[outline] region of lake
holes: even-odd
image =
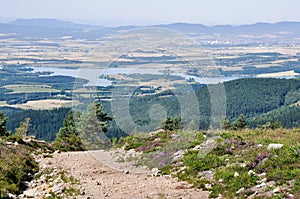
[[[47,67],[32,67],[33,71],[31,72],[51,72],[50,76],[55,76],[59,75],[66,76],[70,76],[78,78],[82,78],[90,81],[85,86],[107,86],[111,85],[112,81],[98,77],[104,75],[131,74],[137,73],[144,74],[162,74],[161,69],[154,69],[132,68],[107,68],[103,69],[89,68],[69,68]],[[244,78],[244,76],[234,77],[226,77],[222,76],[218,77],[199,77],[188,75],[181,73],[173,73],[172,75],[183,77],[187,79],[193,78],[196,82],[203,84],[215,84],[236,79]]]

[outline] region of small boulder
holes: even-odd
[[[63,184],[55,184],[52,188],[52,192],[57,193],[61,193],[63,190]]]
[[[47,195],[46,193],[44,197],[47,198],[51,198],[52,196],[52,194],[47,193]]]
[[[266,183],[264,182],[262,182],[262,183],[255,186],[257,188],[261,188],[266,187]]]
[[[5,142],[5,145],[13,145],[13,143],[11,142]]]
[[[212,185],[210,184],[205,184],[205,188],[207,189],[211,189],[212,187]]]
[[[62,177],[60,177],[56,178],[53,182],[53,183],[58,184],[63,182],[64,181],[60,178]]]
[[[267,175],[266,174],[264,171],[263,173],[257,175],[258,177],[262,177]]]
[[[249,170],[248,173],[248,175],[255,175],[256,174],[253,170]]]
[[[278,187],[274,189],[273,192],[274,193],[278,193],[282,190]]]
[[[283,146],[283,144],[277,144],[271,143],[273,144],[269,144],[267,148],[267,150],[272,150],[281,149]]]
[[[17,198],[16,195],[9,193],[5,195],[8,196],[6,197],[13,199]]]
[[[245,192],[245,188],[243,187],[241,188],[237,191],[236,190],[236,194],[244,193]]]
[[[244,168],[248,165],[246,163],[242,163],[239,165],[243,168]]]
[[[234,175],[235,178],[239,176],[239,173],[237,172],[235,172]]]
[[[35,192],[31,190],[28,190],[24,192],[24,197],[29,198],[36,198],[38,194]]]
[[[197,145],[193,148],[192,149],[192,150],[197,151],[201,150],[203,147],[201,145]]]
[[[177,162],[181,160],[182,160],[183,156],[184,156],[185,152],[184,150],[180,150],[176,152],[173,154],[172,162]]]
[[[158,168],[153,168],[151,171],[151,175],[154,176],[158,176],[161,172]]]

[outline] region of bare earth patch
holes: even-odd
[[[42,110],[48,110],[56,108],[67,107],[72,107],[72,105],[78,105],[78,102],[70,100],[51,99],[47,99],[43,100],[33,100],[23,104],[10,105],[4,104],[0,105],[1,106],[7,106],[15,108],[27,109]]]
[[[275,73],[271,73],[261,74],[257,75],[257,77],[262,77],[260,78],[267,77],[290,77],[295,76],[300,74],[298,72],[297,74],[294,70],[290,70],[290,71],[279,72]]]
[[[191,185],[185,182],[180,182],[168,176],[158,176],[156,177],[149,175],[147,170],[137,172],[129,165],[122,163],[117,163],[109,152],[101,151],[95,151],[91,152],[71,152],[56,154],[51,158],[41,159],[40,164],[49,165],[59,170],[65,170],[69,174],[80,180],[78,188],[85,193],[82,195],[76,196],[76,198],[92,199],[109,198],[131,198],[129,199],[138,198],[196,198],[194,199],[208,198],[208,193],[191,187]],[[121,167],[125,170],[120,170]],[[109,166],[111,163],[112,167]]]

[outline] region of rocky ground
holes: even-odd
[[[136,167],[126,162],[118,162],[114,153],[103,151],[77,152],[57,153],[50,155],[44,155],[36,158],[39,163],[41,171],[36,175],[35,179],[29,184],[30,188],[21,195],[20,198],[82,198],[86,199],[91,198],[99,199],[104,198],[196,198],[194,199],[208,198],[209,193],[195,189],[189,184],[185,182],[180,182],[168,176],[161,176],[156,168],[150,171],[143,167]]]

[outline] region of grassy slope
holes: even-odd
[[[199,146],[204,147],[212,133],[192,132],[163,132],[150,136],[146,136],[142,134],[130,136],[121,140],[119,145],[124,145],[126,150],[134,149],[135,151],[142,152],[141,158],[138,158],[138,162],[148,165],[150,167],[159,167],[163,173],[172,175],[191,183],[196,187],[211,191],[210,197],[216,197],[221,194],[225,198],[246,198],[251,195],[256,196],[253,198],[277,198],[290,197],[291,193],[295,198],[300,198],[300,129],[294,129],[290,130],[282,129],[273,130],[263,129],[258,129],[254,130],[246,130],[213,132],[221,136],[214,137],[215,142],[214,149],[205,152],[205,150],[199,150]],[[175,153],[180,150],[184,150],[185,154],[181,160],[175,162],[171,160]],[[267,150],[269,143],[282,143],[284,148],[276,150]]]
[[[38,172],[38,165],[31,154],[38,151],[43,152],[41,151],[50,150],[48,144],[39,143],[33,140],[26,142],[16,136],[12,136],[8,137],[4,137],[0,138],[0,198],[4,198],[8,193],[15,194],[20,194],[27,187],[25,181],[30,181],[35,173]],[[13,144],[17,141],[17,145]]]

